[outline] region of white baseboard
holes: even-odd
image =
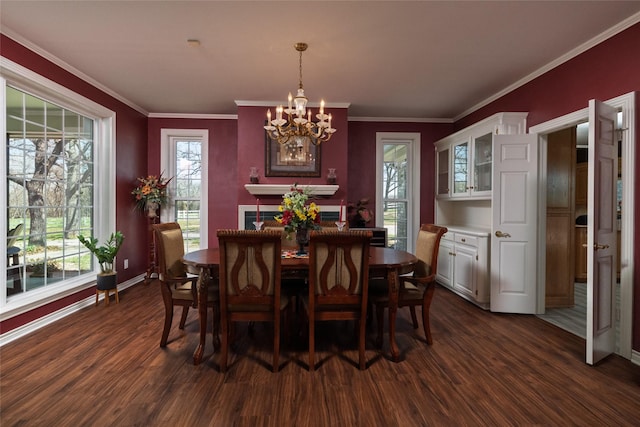
[[[0,347],[54,322],[82,309],[95,304],[95,296],[91,295],[86,298],[40,318],[0,335]],[[144,278],[144,273],[118,285],[118,290],[121,291],[141,282]],[[100,301],[104,299],[104,293],[100,293]]]
[[[631,362],[635,364],[640,366],[640,351],[632,350],[631,358]]]

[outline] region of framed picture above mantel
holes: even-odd
[[[304,137],[281,144],[266,136],[265,176],[270,177],[321,177],[321,147],[313,144],[309,138]]]

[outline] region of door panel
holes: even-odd
[[[538,164],[537,159],[537,135],[494,135],[494,152],[493,178],[494,188],[492,202],[493,206],[491,248],[491,311],[515,313],[536,313],[536,303],[537,191]]]
[[[589,194],[595,197],[588,197],[587,210],[589,219],[587,230],[587,318],[586,363],[594,364],[615,351],[615,314],[614,305],[615,297],[617,242],[616,205],[614,199],[616,192],[617,166],[617,141],[615,137],[616,109],[598,101],[592,99],[589,103],[589,163],[588,186]]]

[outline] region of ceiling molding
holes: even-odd
[[[148,116],[150,118],[156,118],[179,119],[208,119],[212,120],[216,119],[221,120],[238,120],[238,114],[199,114],[177,113],[149,113]]]
[[[458,121],[485,106],[491,103],[540,76],[549,71],[570,60],[591,48],[601,43],[615,35],[640,22],[640,13],[635,14],[591,39],[574,49],[523,78],[483,101],[471,107],[455,117],[453,121]]]
[[[68,72],[88,83],[142,114],[148,117],[148,112],[144,109],[100,83],[64,61],[48,52],[12,30],[5,26],[0,32],[13,40],[47,60],[53,63]]]
[[[263,107],[272,107],[280,105],[283,105],[283,101],[262,101],[240,100],[234,100],[235,104],[238,106]],[[349,108],[352,103],[329,103],[325,102],[324,107],[327,108]],[[318,102],[307,102],[307,108],[320,108],[320,103]]]
[[[454,120],[450,118],[410,118],[388,117],[352,117],[348,117],[348,121],[353,122],[389,122],[412,123],[445,123],[449,124],[454,123]]]

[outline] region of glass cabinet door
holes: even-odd
[[[474,173],[473,192],[478,192],[491,191],[492,187],[491,178],[492,180],[492,134],[489,133],[474,139]]]
[[[453,195],[461,195],[469,193],[469,187],[468,183],[469,177],[468,171],[469,151],[469,146],[468,142],[453,145]]]
[[[445,196],[449,194],[449,154],[450,150],[446,149],[438,152],[437,161],[437,195]]]

